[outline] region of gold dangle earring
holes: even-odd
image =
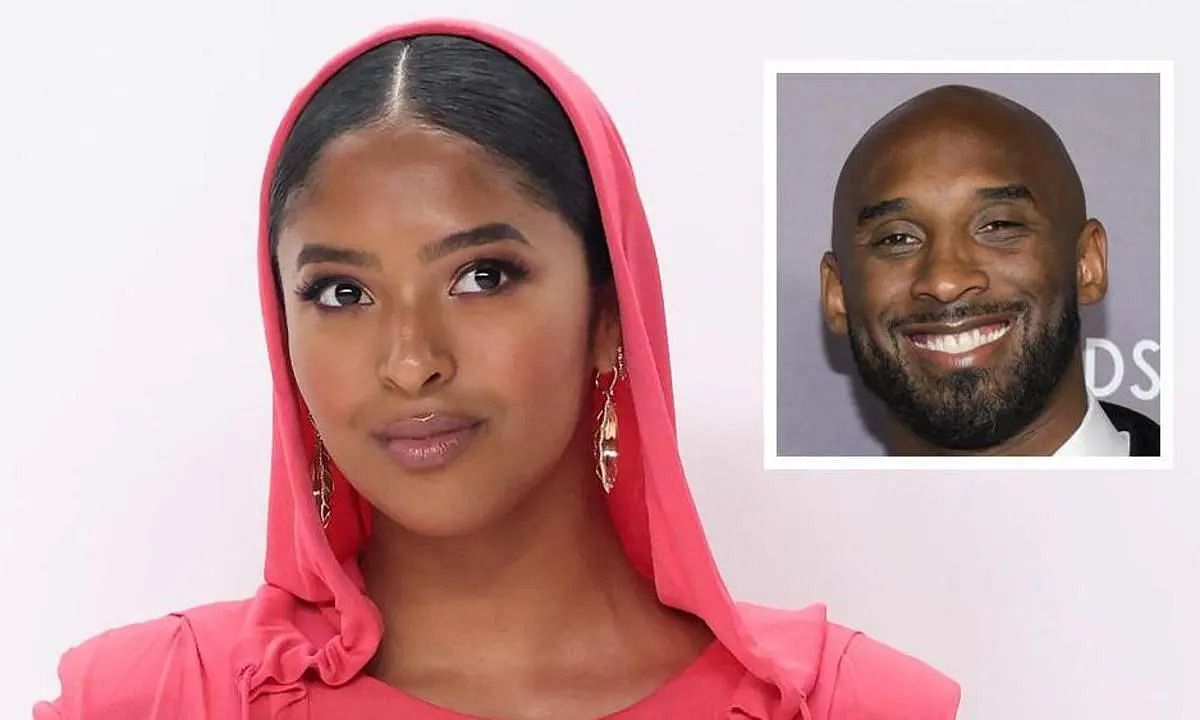
[[[619,453],[617,444],[618,422],[614,393],[618,381],[624,378],[625,370],[622,347],[618,346],[611,380],[604,392],[604,404],[597,418],[598,424],[595,435],[596,472],[605,493],[610,494],[616,483],[617,463]],[[600,376],[598,372],[595,379],[595,386],[599,389],[601,385]]]
[[[313,426],[316,439],[316,450],[311,472],[312,484],[312,491],[319,520],[323,529],[328,527],[330,520],[333,485],[332,476],[328,467],[329,456],[310,413],[309,419]]]

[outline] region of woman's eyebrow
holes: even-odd
[[[529,245],[528,239],[517,228],[507,223],[498,222],[485,224],[474,228],[453,233],[423,247],[419,253],[422,263],[428,263],[463,249],[505,240],[514,240]],[[297,257],[296,268],[298,272],[304,265],[312,263],[331,262],[373,268],[382,267],[378,257],[372,253],[317,243],[304,244]]]
[[[333,262],[366,267],[376,268],[380,267],[379,259],[373,254],[361,251],[314,243],[304,245],[297,257],[296,266],[297,272],[305,265],[310,263]]]
[[[463,249],[505,240],[514,240],[529,245],[528,239],[517,228],[508,223],[497,222],[481,225],[471,229],[453,233],[423,247],[418,254],[423,263],[428,263]]]

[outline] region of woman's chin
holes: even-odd
[[[405,535],[436,539],[460,538],[479,534],[509,514],[521,498],[508,493],[482,492],[465,482],[456,482],[450,477],[435,487],[425,486],[409,489],[405,492],[388,492],[374,499],[368,498],[375,510],[376,522],[383,520]]]

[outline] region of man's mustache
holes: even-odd
[[[888,331],[893,331],[902,326],[913,324],[949,323],[977,317],[999,314],[1024,314],[1031,308],[1027,301],[1013,300],[1015,301],[997,302],[953,303],[935,311],[918,312],[890,319],[887,324]]]

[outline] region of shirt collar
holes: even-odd
[[[1126,431],[1118,431],[1109,418],[1094,395],[1088,390],[1087,395],[1087,409],[1084,417],[1076,431],[1059,447],[1054,456],[1074,457],[1091,456],[1128,456],[1130,448],[1130,434]]]

